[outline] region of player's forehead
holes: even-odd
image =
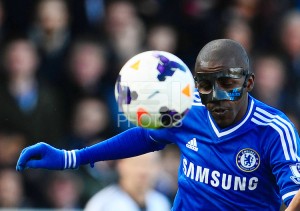
[[[232,68],[242,68],[240,64],[237,62],[233,60],[235,59],[231,59],[221,58],[223,59],[216,60],[212,60],[202,61],[204,60],[199,61],[199,63],[196,67],[195,69],[196,73],[213,73],[218,72]]]
[[[242,68],[248,71],[249,67],[249,60],[246,52],[244,48],[238,43],[231,40],[221,39],[223,40],[216,40],[209,43],[201,49],[197,58],[195,66],[195,73],[209,73],[218,72],[222,70],[226,70],[230,68]]]

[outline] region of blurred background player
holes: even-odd
[[[168,198],[154,189],[155,185],[161,166],[160,167],[161,158],[160,152],[155,152],[131,158],[124,159],[116,161],[116,168],[119,176],[118,183],[110,185],[106,187],[94,195],[88,202],[84,210],[89,211],[103,210],[108,211],[138,211],[142,210],[153,211],[169,211],[171,208]]]

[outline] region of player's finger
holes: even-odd
[[[24,148],[20,154],[19,158],[17,162],[16,169],[18,171],[23,171],[25,166],[23,165],[25,165],[23,155],[27,150],[28,146],[27,148]]]
[[[37,145],[33,145],[33,146],[28,147],[23,150],[18,160],[17,164],[17,168],[15,168],[19,171],[22,171],[26,166],[27,168],[27,162],[32,159],[38,157],[40,157],[40,151],[38,149]]]
[[[26,151],[28,147],[27,147],[23,149],[20,154],[21,155]]]
[[[18,164],[16,166],[16,170],[19,171],[23,171],[24,169],[24,167]]]
[[[44,163],[40,160],[29,160],[28,162],[27,160],[26,167],[27,168],[43,168],[42,164]]]

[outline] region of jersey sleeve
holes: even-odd
[[[273,137],[273,141],[270,147],[270,165],[272,169],[272,172],[276,179],[276,181],[280,191],[280,195],[285,204],[288,206],[290,202],[300,188],[300,152],[299,154],[300,146],[299,135],[293,124],[287,121],[283,121],[273,127],[277,132],[275,136]]]
[[[76,151],[76,156],[79,161],[80,165],[88,164],[89,162],[92,167],[94,163],[98,161],[110,160],[121,159],[136,156],[150,152],[161,150],[165,147],[164,143],[156,141],[150,137],[149,133],[150,131],[144,128],[139,127],[135,127],[130,129],[111,138],[93,145]]]
[[[173,129],[174,128],[163,128],[159,129],[151,129],[148,134],[150,139],[161,144],[170,144],[174,142],[174,138],[172,138],[175,132]]]

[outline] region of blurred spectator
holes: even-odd
[[[272,106],[282,110],[288,110],[288,106],[293,103],[291,102],[292,98],[290,100],[285,90],[286,80],[286,68],[284,65],[283,61],[279,58],[273,55],[264,55],[262,56],[258,56],[254,61],[253,66],[254,72],[256,76],[255,85],[254,89],[252,93],[258,99]]]
[[[38,141],[47,140],[53,143],[63,136],[63,114],[61,109],[60,102],[53,90],[44,83],[37,81],[36,74],[39,62],[39,59],[35,48],[33,44],[25,38],[15,38],[9,42],[4,50],[3,57],[3,62],[6,78],[5,83],[1,84],[0,93],[1,108],[0,111],[0,125],[11,125],[26,133],[28,142],[26,144],[32,144]]]
[[[111,121],[111,117],[108,106],[105,101],[95,97],[84,97],[78,101],[75,105],[73,112],[71,124],[71,133],[67,139],[67,148],[82,148],[88,146],[95,141],[104,140],[112,136]]]
[[[276,36],[274,36],[277,32],[278,28],[278,24],[283,14],[289,9],[291,5],[291,1],[269,0],[234,0],[228,4],[227,9],[224,10],[223,15],[223,21],[227,23],[227,20],[236,19],[236,18],[241,19],[247,22],[250,27],[252,32],[253,42],[253,50],[258,51],[262,50],[267,51],[274,51],[277,45]]]
[[[233,0],[232,3],[233,4],[229,7],[230,9],[230,13],[232,16],[239,17],[245,20],[250,22],[255,19],[259,14],[260,12],[261,0]]]
[[[64,84],[64,71],[63,73],[64,58],[71,40],[71,36],[69,18],[69,11],[67,7],[66,1],[62,0],[41,0],[38,4],[36,8],[36,16],[29,31],[29,35],[32,41],[35,43],[39,50],[39,54],[41,55],[41,67],[39,72],[39,76],[48,81],[56,85]]]
[[[221,13],[224,9],[223,7],[219,12],[219,5],[224,1],[214,0],[188,0],[184,1],[178,1],[178,4],[167,2],[168,6],[163,9],[161,16],[169,18],[166,18],[169,22],[175,24],[180,31],[178,50],[178,56],[192,69],[194,65],[194,61],[199,51],[204,45],[206,43],[214,39],[220,38],[221,34]]]
[[[66,73],[67,71],[67,79],[65,85],[66,97],[70,99],[70,104],[72,104],[85,95],[91,95],[98,96],[105,95],[105,90],[108,89],[108,85],[105,80],[104,77],[107,71],[106,67],[107,61],[105,48],[98,40],[86,38],[82,38],[77,40],[73,42],[70,49]]]
[[[21,175],[16,172],[15,169],[5,168],[1,168],[0,171],[0,205],[1,209],[8,209],[6,210],[13,209],[26,208],[31,206],[30,201],[24,197],[24,189]]]
[[[0,43],[1,43],[4,36],[6,32],[5,27],[4,29],[4,24],[5,20],[6,12],[4,8],[3,2],[4,1],[0,0]]]
[[[25,134],[23,134],[23,132],[11,127],[7,126],[1,126],[0,129],[0,167],[10,167],[14,168],[18,158],[18,156],[21,152],[21,150],[25,147],[27,142]]]
[[[282,48],[281,55],[285,60],[287,66],[288,72],[288,85],[286,92],[290,93],[296,101],[296,105],[295,110],[298,111],[300,104],[300,88],[299,84],[300,74],[300,12],[294,10],[287,13],[284,17],[282,21],[281,27],[280,42]]]
[[[72,117],[71,127],[71,132],[67,138],[63,141],[67,146],[68,149],[77,148],[77,149],[85,147],[105,139],[111,137],[114,131],[111,126],[111,115],[108,106],[105,101],[95,97],[84,97],[75,104],[75,106]],[[89,166],[85,166],[79,169],[79,172],[78,172],[83,179],[84,185],[83,192],[83,196],[85,200],[89,199],[90,197],[100,189],[111,183],[116,181],[116,175],[113,161],[106,161],[102,162],[95,163],[94,169]]]
[[[73,42],[70,49],[68,62],[67,67],[67,79],[64,87],[65,99],[67,106],[67,110],[71,111],[77,101],[86,96],[92,96],[104,100],[108,107],[108,111],[110,114],[112,119],[111,123],[115,126],[117,125],[118,106],[115,99],[114,94],[114,83],[110,83],[107,79],[108,69],[108,65],[111,66],[107,59],[106,49],[101,42],[97,39],[89,37],[82,37],[84,38],[79,38]],[[119,128],[115,127],[118,132]]]
[[[50,208],[72,210],[78,209],[82,207],[81,200],[82,187],[83,183],[82,179],[78,175],[73,172],[69,171],[62,172],[51,172],[50,176],[47,179],[46,188],[44,189],[48,205],[45,207]]]
[[[106,14],[103,25],[104,29],[105,37],[109,45],[110,55],[111,59],[109,68],[110,68],[109,76],[110,76],[111,83],[114,83],[121,68],[129,58],[130,58],[143,50],[143,44],[145,40],[145,26],[142,21],[137,14],[135,6],[132,2],[125,0],[118,0],[114,1],[109,1],[106,7]]]
[[[169,211],[171,208],[167,198],[163,195],[153,189],[158,175],[160,171],[160,164],[161,160],[159,152],[155,152],[131,158],[119,160],[117,162],[117,170],[119,174],[119,180],[118,184],[114,184],[109,186],[95,194],[86,204],[85,211],[105,210],[106,211],[137,211],[141,210],[154,211]]]
[[[147,50],[159,50],[169,52],[175,54],[176,54],[177,47],[178,43],[178,33],[176,29],[170,25],[166,24],[156,24],[149,28],[149,32],[147,33],[146,40],[146,46]]]
[[[253,42],[252,31],[248,23],[242,19],[237,18],[229,21],[228,22],[224,29],[224,38],[231,39],[236,41],[240,43],[246,50],[249,55],[251,55],[253,48]]]
[[[283,19],[281,26],[282,26],[281,31],[281,42],[284,52],[288,58],[290,67],[292,68],[290,70],[292,75],[299,77],[300,77],[300,24],[300,12],[298,11],[292,11],[288,13],[287,13],[285,17]]]
[[[82,0],[80,1],[69,1],[69,5],[72,17],[72,31],[76,34],[82,35],[84,33],[98,33],[99,31],[99,25],[101,25],[105,15],[105,1],[103,0]]]
[[[66,66],[66,80],[64,84],[63,89],[64,97],[68,111],[71,111],[77,101],[86,96],[91,96],[104,99],[109,105],[112,110],[116,105],[114,95],[114,88],[113,84],[108,83],[105,77],[107,70],[107,63],[106,50],[102,43],[96,39],[89,37],[82,37],[84,38],[79,38],[72,43],[70,49]],[[70,113],[67,115],[71,118]]]
[[[83,179],[84,183],[82,198],[85,203],[95,194],[100,190],[112,184],[117,182],[118,175],[117,174],[115,167],[116,162],[114,161],[101,161],[103,162],[99,162],[95,163],[93,168],[87,165],[80,168],[78,172],[79,176]]]
[[[154,23],[152,22],[163,21],[163,16],[160,14],[164,14],[165,11],[163,6],[169,3],[168,1],[154,0],[131,0],[134,4],[136,7],[137,11],[139,15],[143,20],[143,22],[147,25]]]
[[[162,156],[162,160],[161,162],[162,166],[161,171],[158,177],[158,181],[156,185],[156,189],[163,193],[165,195],[169,198],[170,202],[173,202],[178,188],[178,168],[180,160],[180,151],[177,145],[169,145],[162,151],[161,152]]]

